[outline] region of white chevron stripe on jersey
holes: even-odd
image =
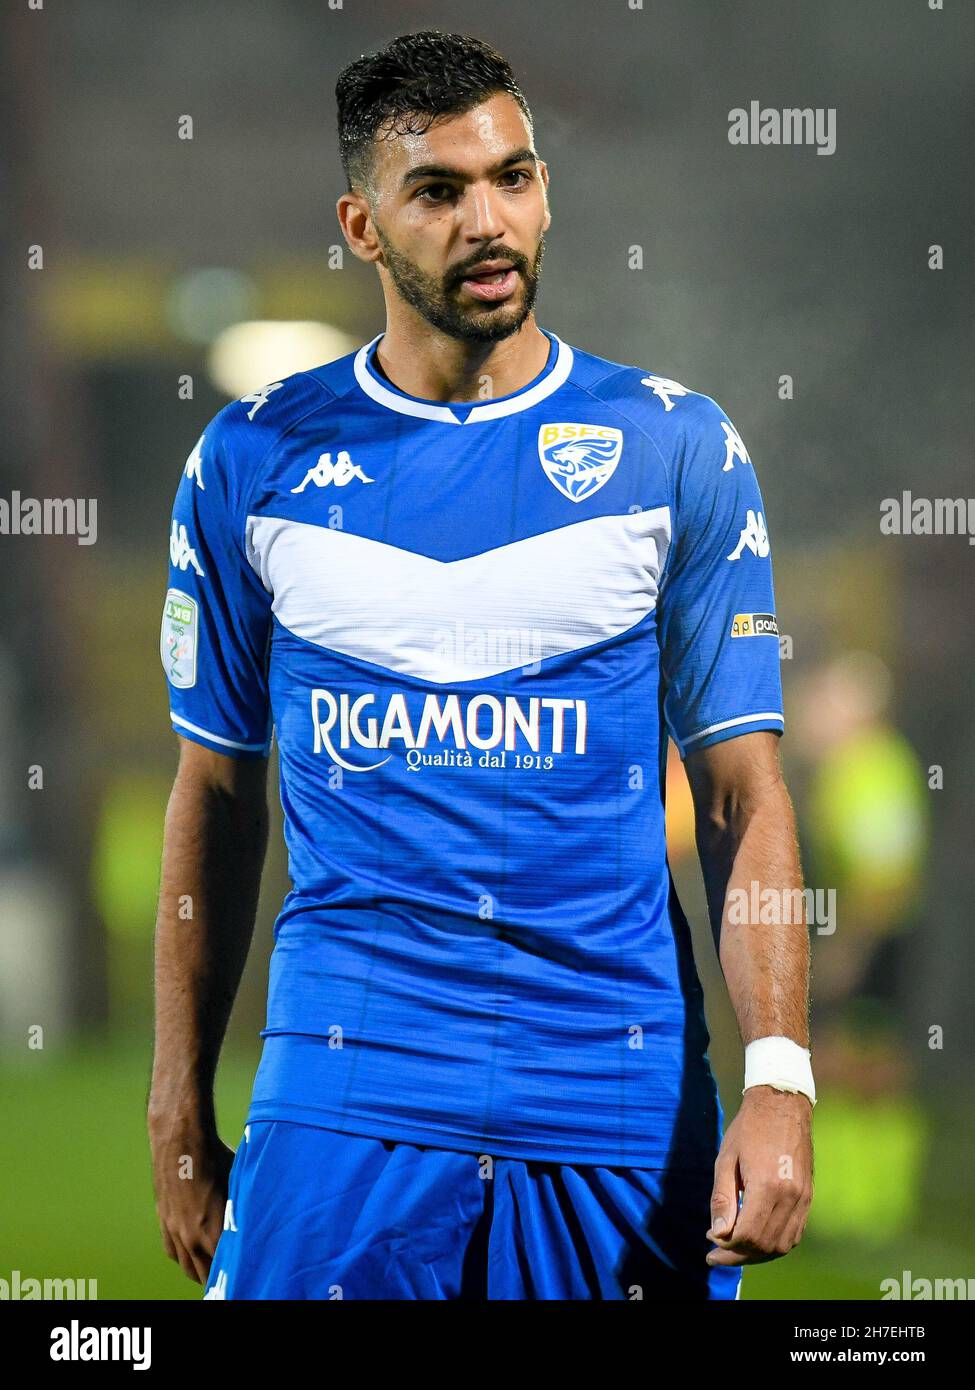
[[[281,624],[301,639],[363,661],[439,684],[483,678],[605,641],[635,626],[653,610],[671,533],[669,507],[592,518],[448,563],[344,531],[270,517],[250,516],[247,525],[247,558],[273,597],[273,611]]]

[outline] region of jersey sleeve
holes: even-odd
[[[674,480],[672,549],[661,587],[659,621],[665,721],[683,759],[687,753],[742,734],[762,730],[782,733],[783,725],[779,646],[769,539],[761,491],[745,446],[725,412],[707,397],[699,397],[687,428]]]
[[[160,652],[169,688],[171,722],[178,734],[228,756],[243,758],[267,757],[271,730],[267,672],[267,662],[271,625],[271,598],[247,561],[243,548],[243,515],[247,502],[247,477],[237,458],[227,408],[212,419],[188,459],[177,491],[171,520],[169,582],[163,609]]]

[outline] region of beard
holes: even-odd
[[[407,256],[394,247],[378,225],[375,231],[383,249],[383,263],[399,295],[434,327],[451,338],[482,343],[499,341],[518,331],[533,309],[536,300],[544,248],[544,237],[540,241],[533,260],[502,245],[478,254],[478,261],[471,260],[442,277],[428,274]],[[478,263],[504,258],[520,273],[524,288],[520,301],[514,304],[503,302],[496,304],[477,302],[467,308],[458,301],[457,292],[462,280],[474,270]]]

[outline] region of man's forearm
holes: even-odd
[[[212,771],[201,757],[190,757],[182,762],[167,810],[155,952],[155,1047],[149,1119],[180,1116],[205,1123],[212,1121],[213,1085],[218,1057],[252,936],[267,836],[267,810],[263,787],[264,767],[248,763],[230,767],[226,758]]]
[[[804,911],[791,912],[792,904],[804,902],[793,808],[781,773],[775,734],[757,731],[699,751],[685,761],[694,798],[698,847],[721,964],[744,1045],[770,1037],[788,1038],[802,1049],[808,1045],[808,937]],[[708,1238],[715,1245],[706,1258],[711,1266],[730,1266],[776,1258],[790,1251],[802,1236],[812,1196],[811,1095],[795,1085],[781,1086],[782,1074],[774,1071],[767,1080],[753,1079],[721,1143],[716,1162]]]
[[[808,1044],[808,992],[809,942],[804,910],[792,910],[801,903],[802,881],[793,809],[776,760],[743,786],[733,787],[715,779],[699,790],[697,827],[698,847],[723,972],[745,1045],[759,1037],[786,1036],[805,1048]]]

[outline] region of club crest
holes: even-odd
[[[540,426],[538,441],[539,458],[547,477],[566,498],[577,503],[592,495],[606,483],[615,471],[622,453],[623,435],[621,430],[613,427],[573,423],[551,423]]]

